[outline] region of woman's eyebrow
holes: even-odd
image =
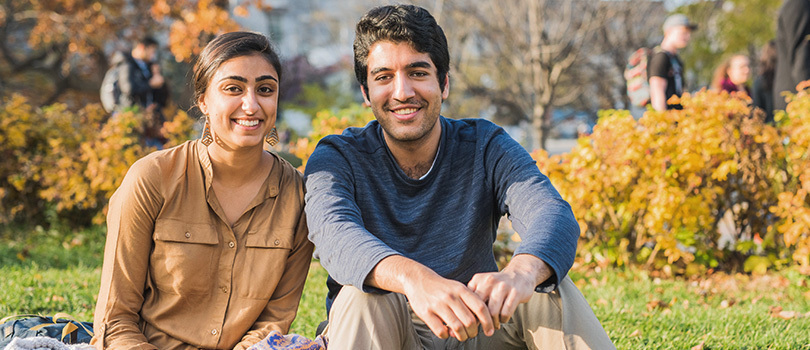
[[[272,80],[278,82],[278,81],[274,76],[270,75],[262,75],[256,79],[257,82],[265,80]]]
[[[235,80],[246,83],[249,81],[247,79],[241,76],[232,75],[232,76],[223,77],[220,81],[231,80]]]

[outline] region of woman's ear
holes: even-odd
[[[203,115],[207,115],[207,106],[204,101],[204,99],[205,98],[201,97],[200,98],[198,101],[198,106]]]

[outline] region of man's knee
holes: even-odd
[[[351,286],[344,286],[339,293],[335,300],[330,313],[330,321],[333,314],[344,314],[344,317],[348,317],[347,313],[354,314],[358,316],[372,313],[379,317],[385,317],[386,313],[392,315],[404,313],[407,314],[407,303],[404,297],[395,293],[366,293],[355,287]]]
[[[329,323],[325,332],[330,344],[339,344],[338,348],[403,348],[406,344],[411,344],[414,334],[406,299],[402,295],[394,293],[379,294],[375,293],[366,293],[354,287],[344,286],[335,300],[329,316]]]

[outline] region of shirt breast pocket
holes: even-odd
[[[239,296],[251,299],[270,299],[286,268],[286,260],[292,249],[293,245],[294,229],[290,228],[284,229],[275,228],[268,230],[261,230],[254,232],[249,232],[246,238],[246,247],[245,266],[250,278],[238,279],[241,284]]]
[[[153,237],[155,246],[150,259],[150,268],[156,287],[166,292],[177,294],[199,294],[209,292],[214,284],[214,272],[218,262],[219,236],[214,226],[208,224],[188,223],[175,220],[158,220],[156,224]]]

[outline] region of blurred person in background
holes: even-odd
[[[666,19],[663,25],[664,37],[659,47],[655,49],[648,65],[648,72],[650,91],[650,103],[655,110],[662,111],[669,109],[681,109],[682,107],[678,104],[669,105],[667,102],[671,96],[681,96],[685,90],[683,72],[684,65],[678,55],[678,51],[686,47],[690,41],[692,31],[697,29],[697,25],[693,23],[683,14],[673,14]]]
[[[100,91],[100,96],[103,108],[114,115],[128,108],[139,107],[145,117],[143,136],[146,145],[160,149],[165,141],[160,131],[165,118],[161,109],[166,106],[169,93],[168,87],[157,60],[159,46],[157,41],[148,35],[138,40],[132,48],[130,52],[120,51],[115,52],[111,59],[111,65],[104,77]]]
[[[750,76],[750,61],[747,56],[738,54],[730,57],[724,61],[715,69],[712,81],[709,88],[715,91],[724,91],[731,93],[744,92],[750,96],[750,90],[748,86],[748,80]]]
[[[810,79],[810,0],[786,0],[779,12],[776,38],[777,64],[774,83],[774,109],[783,110],[788,106],[781,92],[787,91],[795,93],[797,85],[801,82]]]
[[[774,78],[777,62],[776,44],[774,40],[770,40],[761,50],[757,69],[758,73],[754,80],[752,93],[753,105],[763,110],[766,115],[765,122],[770,123],[774,121],[773,117],[774,105]]]

